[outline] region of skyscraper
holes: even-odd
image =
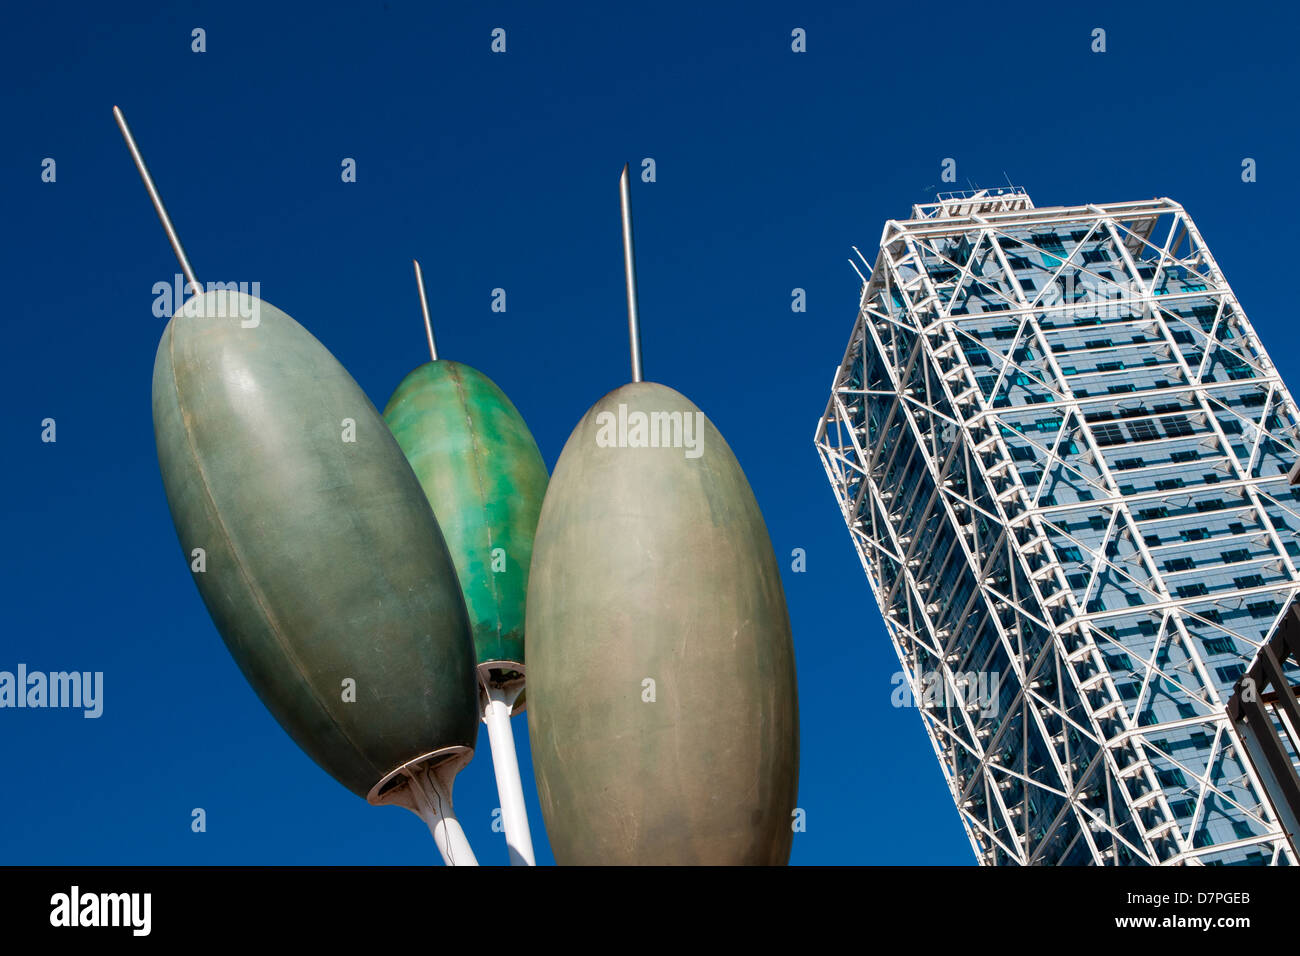
[[[1022,189],[1008,188],[943,195],[884,227],[879,254],[863,284],[858,317],[815,440],[902,666],[894,698],[917,705],[979,862],[990,864],[1296,864],[1248,761],[1238,752],[1224,711],[1234,685],[1300,585],[1300,495],[1286,480],[1300,447],[1295,404],[1190,217],[1170,199],[1037,209]]]

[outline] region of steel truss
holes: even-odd
[[[878,256],[863,280],[859,313],[815,441],[864,569],[971,843],[981,864],[1184,864],[1296,862],[1250,763],[1241,755],[1224,711],[1233,684],[1300,587],[1299,505],[1285,474],[1300,453],[1296,406],[1190,217],[1171,200],[1036,209],[1022,189],[953,194],[914,209],[911,220],[886,222]],[[971,699],[970,686],[978,675],[998,677],[996,706]]]

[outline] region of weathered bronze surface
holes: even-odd
[[[675,413],[694,424],[697,410],[687,398],[660,384],[627,384],[598,401],[575,428],[552,475],[537,531],[527,603],[529,729],[539,795],[554,856],[561,864],[782,864],[788,861],[797,788],[798,752],[797,696],[792,641],[782,584],[765,523],[745,476],[722,436],[702,414],[697,458],[688,447],[638,447],[637,413]]]
[[[424,753],[476,743],[478,716],[473,647],[455,568],[421,487],[383,419],[345,369],[308,331],[272,305],[244,296],[221,303],[222,292],[198,297],[202,315],[179,313],[168,323],[157,353],[152,387],[155,433],[164,486],[187,562],[196,548],[204,548],[206,569],[193,575],[218,631],[252,687],[287,732],[322,768],[363,798],[386,773]],[[345,701],[347,681],[355,681],[355,702]],[[254,328],[243,325],[253,306],[259,314]]]

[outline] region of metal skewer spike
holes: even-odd
[[[643,381],[639,323],[639,310],[630,193],[629,166],[626,162],[619,180],[625,274],[632,373],[632,382],[639,382]]]
[[[152,202],[185,277],[196,295],[202,294],[202,288],[197,278],[140,151],[132,134],[122,111],[115,105],[113,109],[114,116]]]
[[[431,321],[421,266],[418,260],[412,259],[416,278],[419,297],[425,325],[430,354],[433,361],[438,361],[437,349]]]

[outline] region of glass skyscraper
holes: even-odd
[[[1190,217],[1170,199],[1037,209],[1023,190],[1010,188],[944,195],[885,225],[879,252],[863,282],[859,314],[815,440],[925,726],[978,859],[984,864],[1296,864],[1292,852],[1224,714],[1233,686],[1300,586],[1300,495],[1286,480],[1300,449],[1296,406]]]

